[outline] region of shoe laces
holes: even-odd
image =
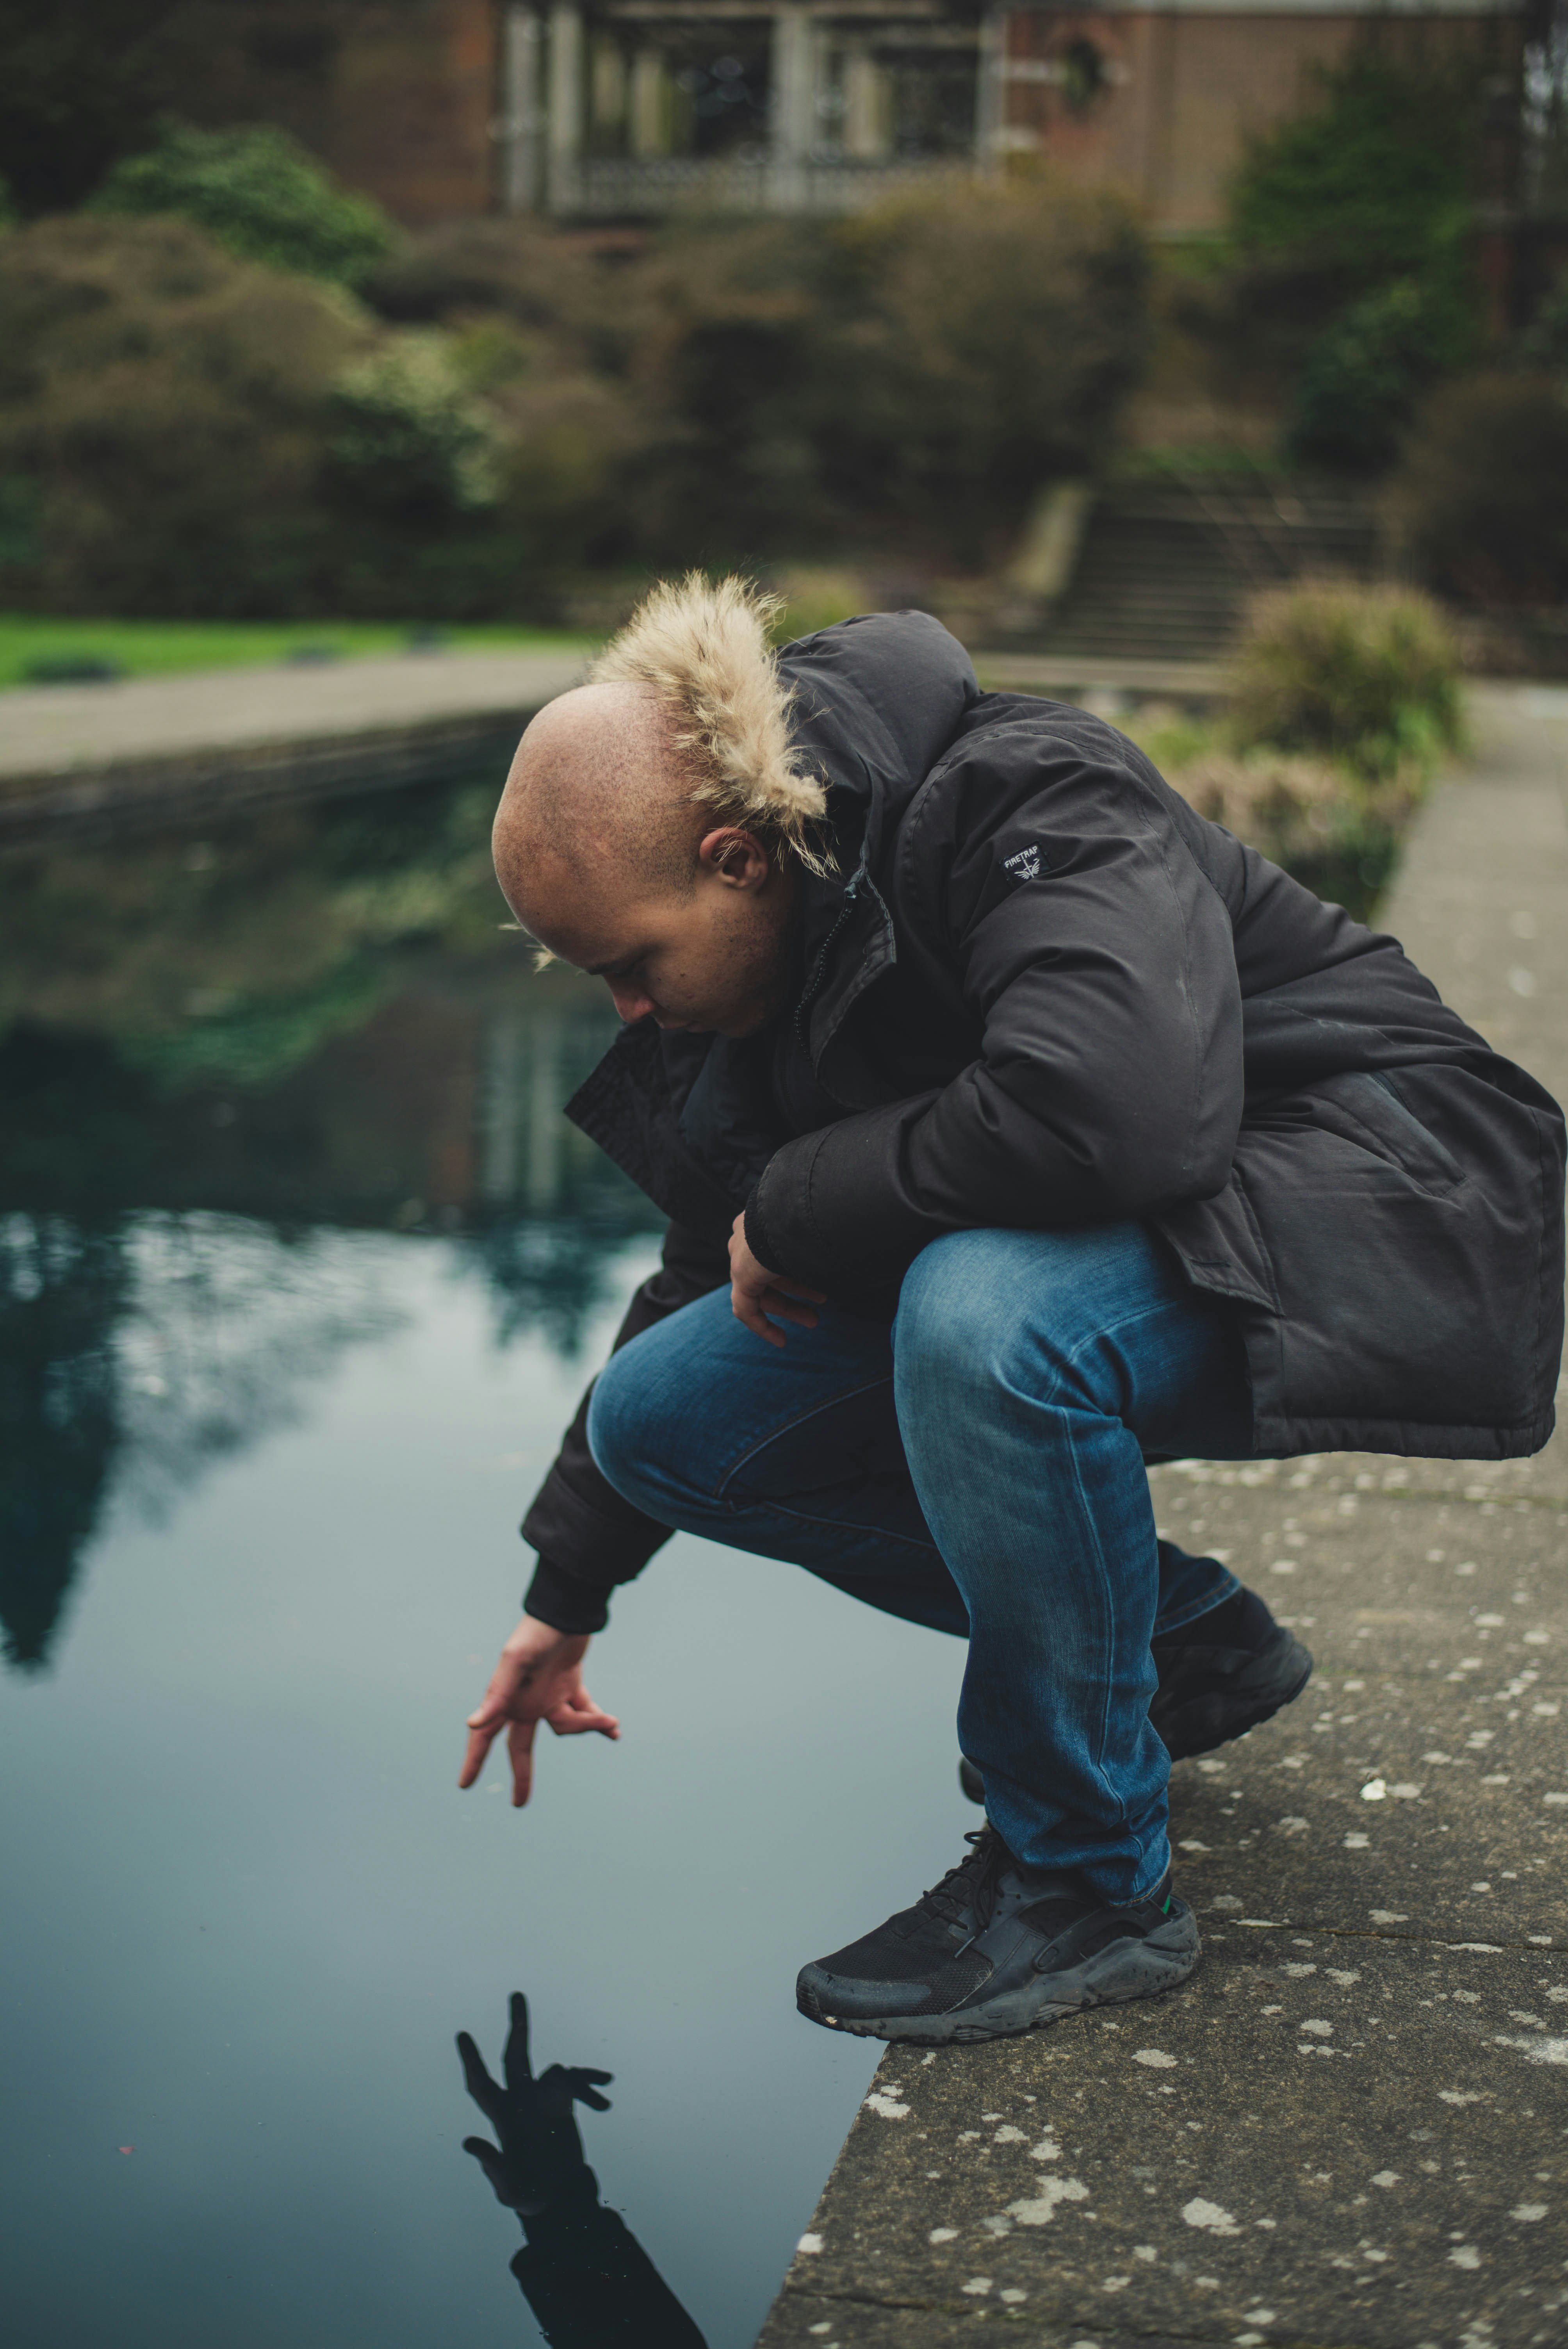
[[[983,1930],[989,1923],[995,1909],[1000,1876],[1011,1863],[1011,1856],[999,1836],[989,1826],[965,1834],[965,1840],[972,1848],[964,1860],[949,1870],[936,1886],[926,1890],[918,1905],[946,1922],[958,1922],[972,1909],[976,1920],[976,1930]]]

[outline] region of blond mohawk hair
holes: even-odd
[[[813,874],[826,874],[833,864],[819,835],[828,808],[826,787],[790,742],[789,721],[793,698],[779,676],[768,632],[783,609],[783,600],[735,575],[713,584],[695,570],[679,581],[659,583],[592,667],[590,680],[637,683],[653,690],[676,721],[675,744],[690,757],[698,772],[692,797],[730,822],[760,833]]]

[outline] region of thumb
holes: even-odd
[[[497,2184],[497,2171],[503,2159],[500,2150],[486,2140],[474,2137],[463,2140],[461,2149],[478,2160],[489,2181],[500,2192]]]

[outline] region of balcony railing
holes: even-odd
[[[655,216],[688,207],[742,212],[846,212],[887,196],[973,177],[976,165],[966,156],[903,163],[817,159],[789,160],[760,155],[721,159],[666,158],[643,160],[583,158],[569,163],[558,160],[551,175],[549,210],[558,216],[598,219]]]

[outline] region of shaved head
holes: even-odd
[[[492,843],[497,874],[510,900],[513,882],[529,895],[552,865],[563,866],[585,878],[613,868],[665,889],[689,887],[696,878],[697,842],[707,826],[692,795],[695,779],[672,741],[669,719],[652,688],[632,683],[608,682],[581,687],[547,705],[525,730],[512,763],[494,823]]]
[[[727,818],[713,805],[693,752],[676,740],[676,720],[652,686],[609,679],[579,688],[548,705],[525,730],[507,779],[491,833],[495,870],[503,893],[521,925],[552,954],[606,979],[624,1019],[651,1017],[663,1027],[746,1034],[777,1011],[789,962],[789,933],[796,903],[796,874],[776,842]]]

